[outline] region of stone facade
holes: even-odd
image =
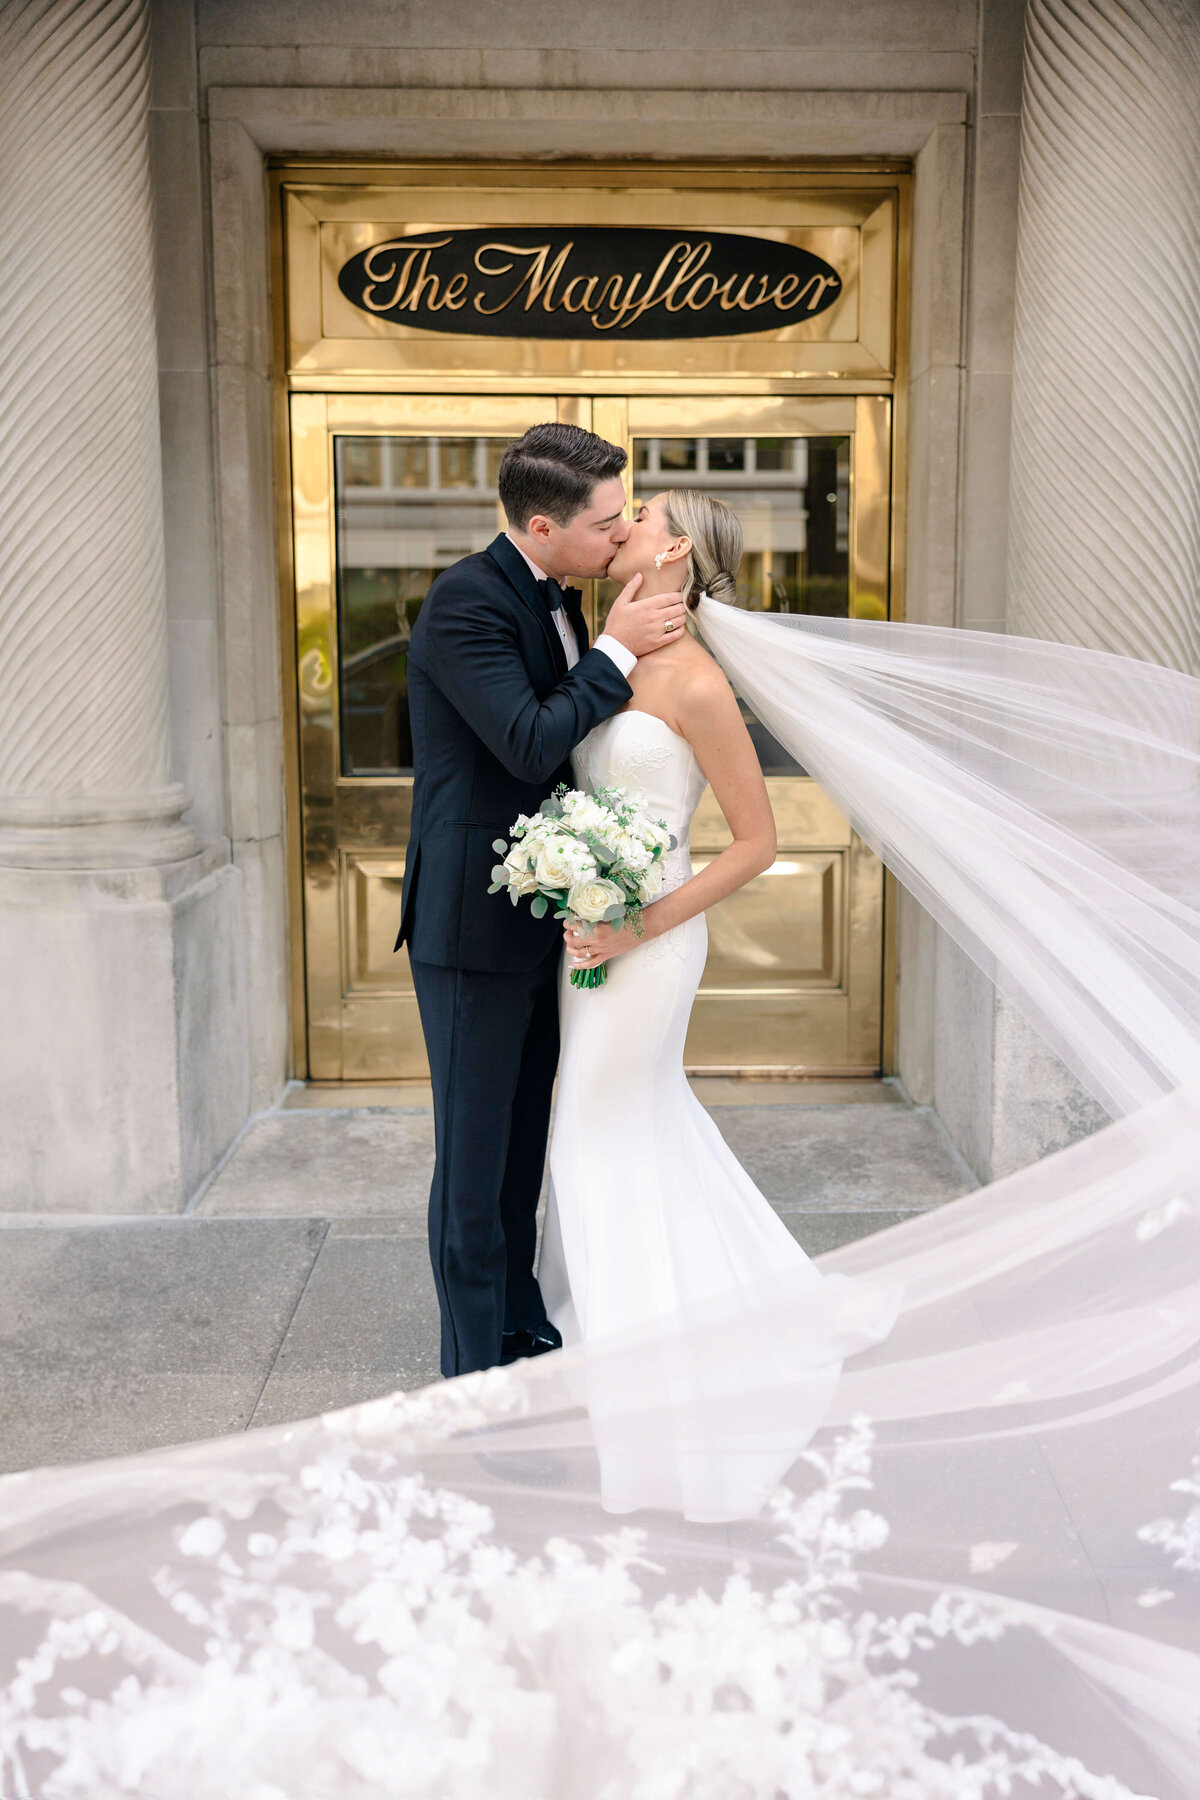
[[[120,139],[141,273],[124,324],[141,381],[151,380],[148,259],[155,271],[161,478],[145,441],[127,446],[87,489],[101,513],[106,481],[134,467],[138,521],[121,526],[145,551],[139,576],[93,561],[88,613],[120,638],[120,680],[141,684],[123,709],[144,731],[121,779],[178,838],[108,849],[87,865],[31,844],[38,829],[61,845],[83,789],[40,777],[54,745],[81,755],[78,692],[64,692],[38,757],[19,731],[6,747],[26,762],[0,786],[0,908],[24,1045],[0,1080],[24,1098],[0,1145],[0,1206],[171,1210],[183,1206],[251,1113],[271,1103],[292,1071],[288,866],[277,549],[273,329],[264,169],[267,156],[904,156],[915,168],[905,562],[906,615],[914,620],[1000,630],[1009,618],[1009,489],[1019,232],[1055,231],[1028,149],[1019,210],[1025,0],[746,0],[736,9],[696,0],[648,35],[646,7],[626,1],[401,7],[379,0],[187,0],[46,0],[20,11],[92,54],[105,29],[150,35],[148,113],[143,82],[124,93],[134,121]],[[1001,1173],[1096,1124],[1095,1108],[917,907],[905,902],[899,915],[898,1071],[915,1099],[934,1105],[978,1174]],[[1017,496],[1024,496],[1014,608],[1031,629],[1057,628],[1029,610],[1041,533],[1033,503],[1053,429],[1030,412],[1027,380]],[[1062,131],[1124,132],[1118,94],[1098,125],[1093,101],[1064,108],[1053,81],[1040,81],[1027,103],[1062,112]],[[78,520],[86,484],[68,455],[39,500],[45,519]],[[1144,0],[1149,40],[1161,59],[1186,27],[1185,0]],[[35,328],[30,298],[8,285],[0,354]],[[9,264],[33,233],[0,194],[0,230]],[[1053,74],[1058,0],[1033,0],[1034,21]],[[0,441],[20,461],[29,430],[7,395]],[[1163,554],[1178,557],[1195,606],[1194,538],[1177,535]],[[1166,112],[1194,87],[1194,62],[1176,56]],[[1123,646],[1158,655],[1161,632],[1139,635],[1126,608]],[[1033,360],[1038,319],[1027,277],[1021,345]],[[17,612],[5,640],[18,661],[34,653]],[[1195,612],[1169,638],[1181,661],[1196,644]],[[67,628],[83,606],[69,582],[58,599]],[[46,1138],[58,1145],[33,1179],[31,1157]],[[1166,211],[1187,191],[1185,153]],[[1110,0],[1069,9],[1107,21]],[[96,317],[52,328],[100,334]],[[38,95],[31,87],[23,117],[36,123]]]

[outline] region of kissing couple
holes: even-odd
[[[485,551],[465,557],[434,580],[413,631],[407,669],[416,779],[398,946],[407,944],[432,1077],[437,1157],[429,1204],[430,1250],[441,1315],[441,1369],[449,1377],[611,1335],[786,1273],[801,1293],[823,1280],[726,1145],[684,1078],[684,1043],[707,952],[706,911],[772,865],[777,839],[765,781],[730,682],[687,624],[734,597],[743,533],[731,508],[696,489],[657,494],[626,517],[625,451],[573,424],[538,424],[504,451],[497,486],[508,526]],[[590,936],[488,894],[496,842],[562,784],[591,791],[614,785],[631,791],[674,837],[659,895],[642,910],[643,931],[601,923]],[[694,874],[687,849],[690,820],[709,785],[731,832],[731,844]],[[624,584],[593,646],[572,579],[595,576]],[[537,1269],[537,1218],[556,1073],[558,1086],[549,1203]],[[603,987],[573,988],[570,969],[608,964]]]

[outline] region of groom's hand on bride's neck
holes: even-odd
[[[686,610],[682,595],[678,593],[638,596],[643,577],[637,573],[621,591],[609,612],[603,628],[606,634],[613,637],[632,653],[640,657],[650,654],[678,638],[684,630]]]

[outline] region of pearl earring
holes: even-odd
[[[654,559],[656,569],[661,571],[662,564],[667,558],[667,552],[657,553]]]

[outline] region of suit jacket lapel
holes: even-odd
[[[497,564],[518,596],[534,614],[542,628],[559,676],[566,674],[566,658],[562,643],[545,599],[526,561],[506,535],[502,533],[488,546],[488,553]]]

